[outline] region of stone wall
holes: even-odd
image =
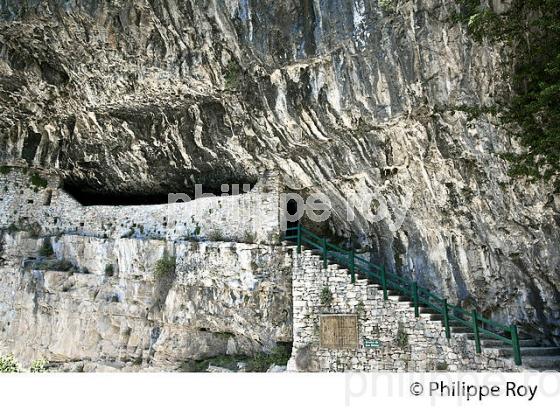
[[[55,178],[44,175],[49,184],[46,188],[34,186],[31,182],[32,171],[26,172],[13,167],[8,174],[0,175],[0,227],[6,228],[12,226],[24,228],[37,224],[45,234],[71,233],[90,236],[112,238],[126,237],[178,239],[199,238],[240,242],[277,242],[280,234],[280,223],[279,194],[277,182],[274,178],[259,183],[250,192],[238,195],[200,198],[192,201],[157,205],[119,206],[82,206],[62,189],[58,188],[60,182]]]
[[[186,360],[199,360],[220,355],[251,354],[271,350],[278,342],[290,342],[292,336],[291,255],[283,246],[214,242],[198,242],[128,239],[106,239],[68,235],[48,238],[52,243],[56,257],[73,263],[76,268],[69,271],[54,271],[35,269],[29,265],[29,258],[36,257],[43,239],[29,237],[27,232],[3,233],[0,244],[0,355],[12,353],[26,366],[34,359],[43,358],[63,369],[89,371],[128,370],[175,370]],[[155,265],[165,252],[176,257],[176,273],[168,277],[155,274]]]
[[[347,270],[331,265],[324,269],[320,257],[303,250],[301,257],[294,257],[293,274],[294,320],[293,350],[288,369],[295,371],[412,371],[418,372],[439,370],[456,371],[486,370],[507,371],[514,369],[513,360],[500,358],[496,351],[485,349],[482,354],[475,354],[474,342],[454,334],[450,340],[446,340],[444,328],[439,322],[431,321],[426,314],[416,318],[409,303],[383,299],[383,292],[375,285],[368,285],[366,280],[358,280],[352,284]],[[358,348],[342,350],[320,348],[320,314],[356,314],[358,318]],[[332,294],[332,303],[325,307],[321,302],[321,291],[327,287]],[[376,340],[380,342],[379,348],[365,348],[363,339]]]

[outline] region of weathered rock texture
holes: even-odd
[[[186,197],[184,203],[170,199],[169,203],[154,205],[120,206],[83,206],[62,189],[57,178],[46,175],[42,181],[45,186],[33,185],[34,178],[40,178],[36,172],[23,172],[19,169],[9,169],[8,173],[0,176],[0,229],[11,227],[23,229],[36,225],[39,234],[48,235],[58,235],[66,233],[104,238],[136,237],[141,238],[157,238],[169,240],[202,239],[241,242],[278,243],[280,236],[280,193],[274,179],[262,180],[250,191],[236,195],[212,196],[197,199]]]
[[[340,235],[356,235],[363,245],[371,245],[375,258],[466,306],[475,306],[498,320],[519,320],[527,329],[550,340],[559,337],[560,198],[545,185],[510,180],[500,153],[519,149],[483,108],[498,105],[509,88],[499,74],[506,63],[500,45],[474,44],[463,28],[450,22],[457,2],[440,0],[378,1],[372,0],[258,1],[244,0],[32,1],[0,1],[0,106],[0,161],[21,161],[58,170],[68,186],[91,191],[120,194],[190,190],[195,181],[215,189],[221,182],[253,182],[263,169],[278,169],[292,189],[307,193],[318,191],[329,194],[335,210],[330,226]],[[365,210],[352,222],[345,221],[342,200],[353,193],[361,197],[374,192],[383,196],[390,210],[379,222],[367,222]]]
[[[198,360],[220,355],[250,355],[271,350],[279,342],[290,342],[292,337],[291,288],[291,255],[285,248],[244,244],[208,242],[171,242],[159,240],[103,239],[67,235],[51,238],[56,257],[72,262],[78,268],[67,272],[35,270],[27,264],[22,268],[22,261],[36,255],[42,240],[30,238],[25,233],[3,234],[3,262],[0,268],[0,354],[12,353],[25,365],[38,358],[44,358],[61,369],[90,371],[125,370],[175,370],[186,360]],[[155,264],[166,252],[176,258],[175,274],[156,276]]]

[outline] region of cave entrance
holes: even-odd
[[[96,205],[115,206],[150,205],[157,205],[168,204],[169,193],[184,193],[192,200],[199,198],[203,195],[209,194],[216,196],[232,196],[246,193],[252,189],[257,181],[253,180],[236,182],[225,181],[221,183],[205,184],[201,184],[201,188],[200,192],[193,187],[182,187],[161,185],[157,191],[143,193],[137,192],[122,192],[116,191],[98,190],[83,183],[67,181],[63,185],[63,190],[70,195],[83,206],[92,206]]]
[[[297,227],[300,223],[300,219],[298,219],[294,221],[294,216],[298,214],[298,204],[296,200],[294,199],[289,199],[286,205],[286,210],[287,216],[286,214],[287,227],[288,229]]]

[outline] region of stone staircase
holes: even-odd
[[[526,333],[520,332],[519,339],[521,348],[522,362],[522,370],[546,371],[560,371],[560,347],[542,345]],[[513,358],[513,351],[512,347],[502,341],[498,340],[486,335],[480,334],[482,351],[487,351],[491,350],[498,353],[499,356],[506,358]],[[473,345],[475,344],[475,337],[473,329],[458,321],[452,320],[449,322],[451,330],[451,337],[458,335],[463,336],[472,341]],[[428,319],[439,323],[444,327],[443,315],[432,308],[421,304],[419,310],[421,316]],[[404,304],[411,309],[414,309],[414,305],[410,297],[393,290],[388,290],[388,299]],[[368,288],[371,288],[379,292],[383,292],[381,285],[376,283],[357,268],[356,271],[356,283],[367,283]],[[350,273],[345,267],[340,265],[330,257],[328,257],[328,265],[329,269],[339,269],[347,272],[350,281]],[[302,249],[302,251],[321,259],[322,253],[314,249]]]

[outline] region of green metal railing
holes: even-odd
[[[477,310],[466,311],[460,307],[448,303],[446,299],[431,292],[412,279],[387,272],[384,266],[375,264],[355,254],[353,250],[344,249],[331,243],[325,238],[320,237],[301,225],[287,228],[285,239],[296,242],[297,246],[297,254],[301,253],[302,246],[309,246],[320,251],[324,268],[327,267],[329,258],[348,269],[351,277],[351,282],[355,283],[356,277],[359,272],[374,282],[380,285],[383,291],[383,298],[387,300],[389,291],[398,292],[411,298],[416,318],[420,316],[420,307],[424,306],[431,308],[442,315],[446,338],[451,338],[452,328],[451,321],[473,329],[476,351],[481,354],[481,335],[499,340],[511,346],[513,350],[514,361],[518,365],[522,364],[518,332],[516,325],[507,326],[483,317]]]

